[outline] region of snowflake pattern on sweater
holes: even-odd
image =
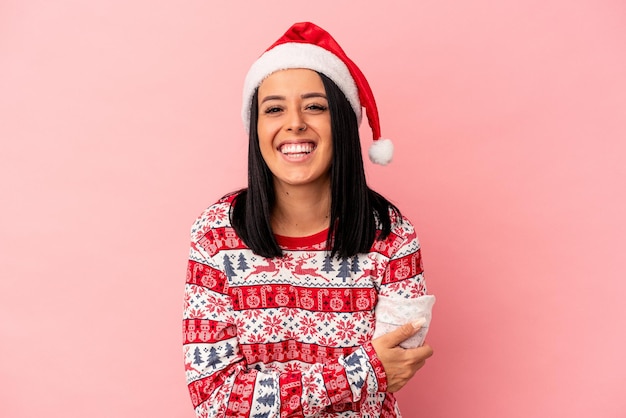
[[[407,219],[392,218],[392,232],[386,239],[375,241],[369,253],[347,258],[331,258],[325,248],[327,231],[305,238],[276,237],[284,256],[270,259],[255,255],[237,235],[228,220],[234,194],[221,199],[202,213],[191,228],[191,245],[185,290],[183,325],[183,342],[186,376],[193,406],[199,418],[216,417],[274,418],[283,417],[400,417],[398,406],[392,394],[386,393],[386,376],[371,344],[375,321],[374,310],[378,295],[411,298],[426,294],[419,243],[413,227]]]

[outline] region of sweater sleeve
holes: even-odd
[[[262,371],[248,366],[246,359],[238,343],[237,328],[246,326],[246,321],[235,319],[233,304],[229,295],[226,274],[218,268],[209,255],[192,242],[185,291],[185,299],[183,321],[183,347],[187,382],[192,402],[198,417],[251,417],[255,418],[286,417],[312,417],[327,409],[331,410],[343,404],[364,403],[368,393],[386,392],[386,379],[383,368],[370,343],[366,343],[349,354],[327,363],[315,363],[302,371],[297,370],[285,372],[268,369]]]
[[[392,243],[393,250],[390,254],[390,258],[385,270],[380,289],[379,294],[398,299],[403,299],[416,298],[427,294],[427,290],[424,275],[420,244],[416,233],[411,223],[408,220],[404,219],[397,224],[393,232],[394,238],[389,238]]]

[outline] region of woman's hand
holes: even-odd
[[[391,393],[395,392],[402,388],[425,363],[426,359],[432,356],[433,352],[432,348],[426,344],[420,347],[407,349],[401,347],[398,345],[416,333],[420,329],[420,324],[416,327],[409,323],[389,333],[372,340],[373,347],[384,368],[387,378],[388,387],[387,391]]]

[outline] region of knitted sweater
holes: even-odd
[[[426,294],[418,239],[410,222],[405,218],[392,217],[392,232],[386,239],[375,241],[369,253],[341,259],[331,257],[325,249],[327,231],[303,238],[276,237],[285,255],[279,258],[268,259],[255,254],[244,244],[230,225],[229,213],[234,195],[223,198],[203,212],[191,228],[191,246],[185,290],[183,325],[186,376],[192,402],[198,417],[248,417],[252,418],[289,417],[400,417],[394,396],[386,392],[386,376],[371,344],[375,321],[374,310],[378,294],[398,297],[413,298]]]

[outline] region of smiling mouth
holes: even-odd
[[[278,150],[283,154],[289,156],[301,156],[309,154],[316,149],[316,145],[312,143],[299,143],[295,144],[283,144]]]

